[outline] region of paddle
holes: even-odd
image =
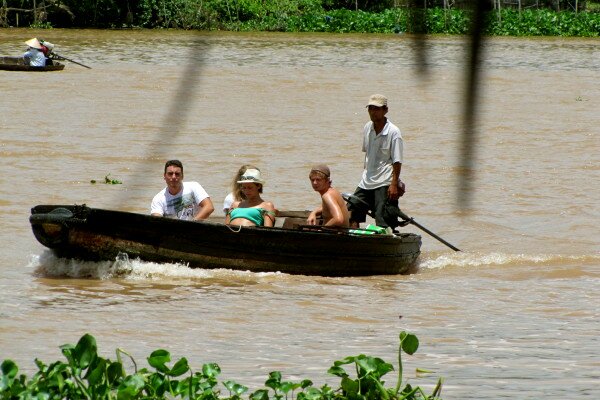
[[[84,67],[90,69],[91,69],[91,67],[70,59],[58,54],[53,52],[52,54],[54,58],[58,59],[59,60],[65,60],[73,63]]]
[[[462,251],[451,244],[414,220],[414,218],[408,216],[400,210],[398,210],[399,216],[406,224],[411,223],[438,240],[455,251]],[[368,206],[370,205],[358,197],[348,193],[342,193],[342,196],[346,202],[350,202],[351,199],[357,201],[363,205]],[[374,218],[374,217],[371,211],[367,211],[368,215]]]

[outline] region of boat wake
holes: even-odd
[[[191,268],[186,264],[180,263],[158,263],[142,261],[138,259],[130,259],[126,253],[120,253],[114,261],[84,261],[73,259],[58,258],[48,250],[39,255],[33,255],[27,267],[34,269],[35,276],[52,277],[87,278],[105,280],[119,278],[129,280],[156,280],[165,283],[165,279],[179,280],[202,280],[214,278],[218,279],[229,278],[236,278],[241,281],[250,277],[258,277],[279,275],[283,274],[276,272],[255,273],[248,271],[238,271],[226,269],[213,269]]]
[[[159,281],[163,283],[170,281],[177,284],[187,281],[226,280],[230,282],[246,283],[259,281],[263,278],[289,276],[278,272],[269,272],[259,273],[226,269],[213,269],[191,268],[186,264],[178,263],[158,263],[142,261],[138,259],[130,259],[126,254],[122,253],[113,261],[100,261],[96,262],[59,258],[48,250],[41,254],[32,256],[28,268],[34,269],[34,274],[43,277],[52,277],[87,278],[104,280],[113,279],[122,279],[134,281]],[[600,254],[575,256],[544,254],[535,255],[527,254],[487,253],[476,253],[459,252],[451,254],[427,253],[421,255],[413,273],[456,268],[469,268],[482,269],[488,267],[499,267],[503,268],[540,266],[544,267],[581,266],[595,266],[600,265]]]
[[[422,254],[420,258],[418,267],[419,269],[434,270],[452,267],[483,267],[492,266],[496,267],[501,266],[513,267],[537,265],[542,266],[581,265],[598,265],[600,262],[600,254],[588,255],[567,255],[545,254],[531,255],[533,254],[512,254],[496,252],[492,253],[475,253],[459,252],[448,255]]]

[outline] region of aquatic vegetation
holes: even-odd
[[[34,360],[39,370],[30,378],[18,373],[18,366],[11,360],[4,360],[0,366],[0,399],[117,399],[121,400],[138,399],[162,399],[171,398],[213,400],[223,399],[238,400],[249,391],[248,387],[230,380],[221,382],[227,393],[222,395],[217,377],[222,372],[216,363],[203,364],[201,371],[192,372],[186,358],[178,359],[171,367],[171,354],[165,349],[154,350],[146,360],[153,371],[146,368],[138,369],[136,361],[122,349],[116,349],[117,362],[99,356],[95,338],[89,334],[84,334],[76,345],[66,344],[60,347],[67,362],[57,361],[48,365],[38,359]],[[265,387],[248,394],[248,400],[291,399],[305,400],[384,399],[396,400],[407,399],[439,399],[443,382],[440,378],[431,395],[427,395],[420,386],[413,387],[402,380],[402,352],[410,355],[415,353],[419,344],[417,336],[403,331],[400,335],[398,354],[398,376],[396,387],[386,387],[382,377],[394,370],[394,366],[379,358],[363,355],[348,357],[334,362],[328,373],[341,378],[340,386],[335,389],[326,385],[316,388],[311,380],[305,379],[298,382],[284,381],[279,371],[272,371],[265,382]],[[135,371],[131,374],[124,372],[123,355],[132,360]],[[345,366],[354,367],[352,372],[346,371]]]
[[[416,32],[431,34],[469,34],[472,11],[465,7],[466,1],[451,7],[448,2],[437,1],[423,2],[381,0],[377,1],[329,0],[142,0],[123,6],[113,0],[82,1],[78,0],[45,0],[35,13],[33,8],[21,13],[21,23],[18,17],[20,11],[24,11],[22,1],[6,0],[0,8],[0,26],[22,25],[34,28],[70,27],[119,28],[162,28],[242,31],[329,32],[391,33]],[[552,2],[539,2],[533,7],[507,7],[505,1],[503,7],[495,7],[486,12],[486,35],[531,36],[559,36],[596,37],[600,35],[600,3],[593,1],[570,2],[566,0],[557,0]],[[415,15],[422,15],[422,27],[418,24]]]
[[[111,175],[109,172],[104,178],[104,183],[106,184],[110,184],[114,185],[118,184],[122,184],[122,181],[115,179],[110,178],[110,174]],[[91,182],[89,183],[95,184],[99,181],[93,179],[89,181]]]

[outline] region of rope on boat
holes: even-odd
[[[233,225],[226,225],[229,229],[231,232],[238,233],[241,231],[242,227],[242,225],[238,225],[237,228],[238,226],[237,230],[233,228]]]

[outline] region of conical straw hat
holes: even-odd
[[[35,48],[40,50],[42,49],[42,45],[41,44],[37,38],[33,38],[25,42],[29,47]]]

